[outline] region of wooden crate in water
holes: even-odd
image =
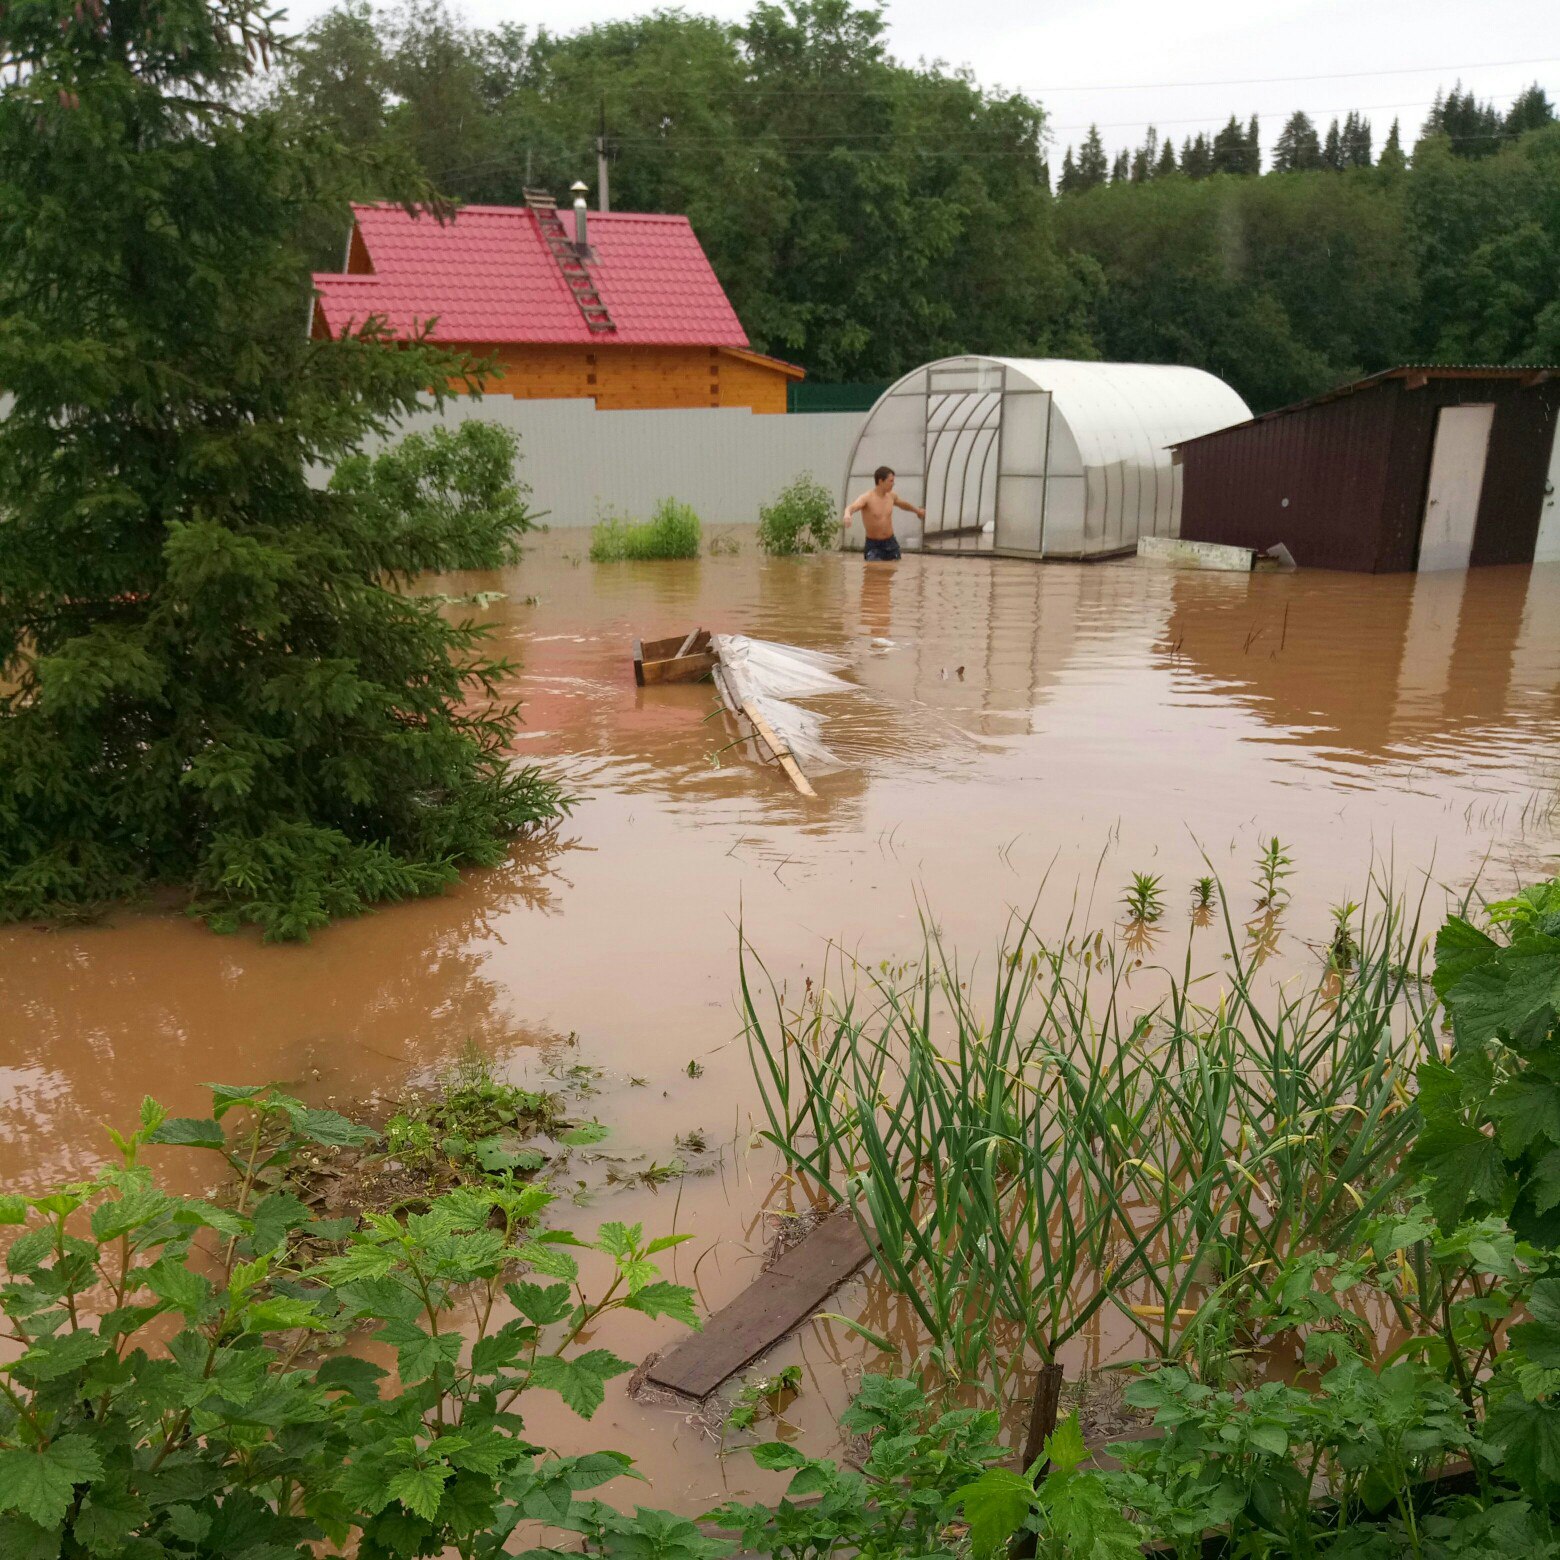
[[[702,628],[683,635],[648,641],[634,641],[634,670],[636,683],[641,686],[660,683],[695,682],[707,677],[718,663],[718,653],[711,648],[711,634]]]

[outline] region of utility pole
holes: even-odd
[[[598,210],[604,213],[610,212],[610,200],[605,113],[605,99],[603,94],[600,101],[599,133],[596,139],[598,186]]]

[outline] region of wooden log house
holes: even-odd
[[[583,244],[575,239],[583,213],[557,209],[551,197],[533,192],[521,207],[465,206],[445,222],[388,205],[357,205],[343,273],[317,273],[311,329],[318,338],[339,335],[377,315],[398,335],[429,324],[431,340],[464,349],[497,365],[485,393],[544,399],[589,398],[601,409],[745,407],[759,413],[785,413],[788,382],[804,377],[802,369],[753,350],[686,216],[589,212]]]

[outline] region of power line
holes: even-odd
[[[961,137],[995,139],[1000,132],[993,130],[962,130],[920,134],[888,129],[880,131],[842,132],[786,132],[695,138],[678,137],[675,143],[679,148],[712,148],[746,143],[764,146],[779,145],[815,145],[874,146],[884,144],[914,145],[920,142],[942,146]],[[1314,115],[1385,112],[1417,107],[1423,102],[1422,98],[1406,102],[1358,105],[1309,110]],[[1150,122],[1141,118],[1128,121],[1044,126],[1048,133],[1137,128]],[[1203,115],[1152,121],[1155,127],[1194,126],[1221,128],[1228,120]],[[616,134],[610,137],[614,144],[625,147],[668,147],[674,143],[653,135]],[[1262,117],[1262,111],[1243,117]]]
[[[1560,55],[1534,58],[1286,76],[1121,83],[1063,84],[1016,84],[1002,89],[1003,95],[1036,96],[1047,94],[1244,86],[1359,79],[1418,74],[1422,75],[1535,66],[1560,62]],[[799,85],[783,87],[734,86],[730,87],[701,87],[697,93],[703,99],[732,97],[781,98],[870,97],[898,89],[865,84],[830,88]],[[607,87],[606,92],[619,98],[648,94],[663,90],[642,81],[627,85]],[[685,87],[689,84],[686,74],[666,72],[665,82]],[[933,80],[959,84],[961,77],[941,74]]]
[[[1356,79],[1392,75],[1429,74],[1453,71],[1502,68],[1555,63],[1560,56],[1531,59],[1415,67],[1399,67],[1377,70],[1274,77],[1123,84],[1104,84],[1074,87],[1055,85],[1025,89],[1035,92],[1157,90],[1173,87],[1203,87],[1278,84],[1308,81]]]

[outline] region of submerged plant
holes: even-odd
[[[725,1425],[739,1429],[751,1429],[760,1417],[775,1416],[799,1393],[803,1377],[801,1366],[792,1364],[771,1375],[760,1376],[743,1382],[725,1419]]]
[[[546,1155],[525,1141],[537,1133],[552,1131],[562,1118],[561,1102],[553,1095],[527,1090],[498,1078],[491,1059],[470,1044],[459,1061],[441,1076],[436,1089],[413,1098],[384,1124],[384,1157],[416,1170],[431,1171],[440,1166],[470,1173],[493,1174],[536,1171],[546,1162]]]
[[[1285,880],[1292,875],[1293,867],[1292,860],[1276,835],[1265,844],[1257,864],[1257,874],[1253,881],[1258,891],[1257,910],[1279,912],[1288,904],[1291,895],[1283,885]]]
[[[1341,905],[1333,907],[1331,912],[1334,927],[1327,951],[1327,961],[1330,969],[1339,974],[1347,973],[1353,970],[1359,954],[1359,946],[1351,927],[1353,917],[1358,913],[1359,907],[1354,901],[1348,901]]]
[[[1122,899],[1129,921],[1145,925],[1157,922],[1163,913],[1164,899],[1161,876],[1133,872],[1131,885]]]
[[[1194,881],[1192,889],[1192,917],[1200,924],[1208,924],[1211,920],[1218,902],[1217,880],[1211,876],[1203,876]]]

